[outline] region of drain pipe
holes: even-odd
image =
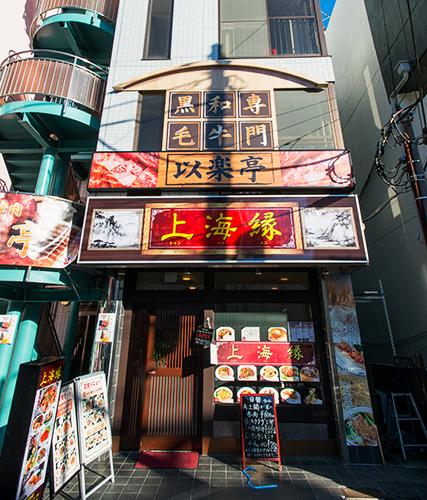
[[[407,171],[413,192],[421,226],[424,238],[424,244],[427,245],[427,182],[424,174],[417,144],[411,122],[411,116],[409,115],[400,121],[403,134],[406,138],[402,146],[406,161]],[[400,109],[397,100],[397,95],[408,80],[411,68],[409,61],[399,61],[395,69],[403,77],[389,97],[389,101],[395,115]]]

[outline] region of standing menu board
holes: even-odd
[[[52,452],[52,462],[51,489],[55,496],[62,488],[80,469],[80,460],[79,453],[77,424],[76,409],[73,382],[62,387],[59,400],[53,435]]]
[[[5,498],[19,500],[34,500],[41,499],[45,484],[49,456],[63,373],[65,358],[46,358],[32,362],[21,364],[3,446],[0,462],[0,472],[1,496]]]
[[[99,372],[75,379],[76,399],[77,414],[78,418],[80,435],[80,448],[81,464],[86,465],[110,449],[112,445],[112,438],[109,417],[107,398],[106,381],[104,372]]]
[[[241,410],[242,454],[243,452],[243,469],[245,470],[247,460],[251,460],[278,461],[281,471],[281,463],[279,441],[274,396],[271,394],[247,394],[243,393],[240,398]]]

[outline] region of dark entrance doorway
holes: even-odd
[[[188,304],[152,304],[134,304],[132,332],[127,375],[123,432],[121,445],[122,449],[134,449],[195,450],[201,448],[202,378],[202,359],[199,346],[192,346],[192,336],[197,327],[203,323],[203,305],[198,303]]]

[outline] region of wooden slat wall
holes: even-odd
[[[152,379],[150,398],[150,405],[147,435],[197,435],[197,419],[195,413],[195,408],[197,408],[197,393],[198,395],[197,379],[193,376],[183,378],[170,376],[157,376]]]

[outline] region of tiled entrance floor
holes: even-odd
[[[397,458],[388,459],[386,466],[344,465],[339,458],[283,458],[282,472],[279,472],[277,463],[268,463],[256,464],[257,472],[251,471],[252,485],[278,484],[277,488],[260,489],[256,490],[248,486],[246,477],[242,472],[242,461],[240,457],[226,456],[199,456],[198,469],[134,469],[139,453],[120,453],[113,456],[115,476],[115,484],[110,482],[88,497],[92,500],[195,500],[199,499],[208,500],[247,500],[257,498],[296,500],[331,500],[347,498],[341,488],[347,488],[346,492],[350,496],[350,491],[363,493],[365,488],[378,491],[379,495],[373,497],[391,500],[405,499],[418,500],[427,500],[427,457],[411,460],[405,465]],[[109,471],[109,463],[107,459],[93,462],[90,467],[102,473]],[[78,482],[75,477],[63,491],[78,499]],[[96,476],[86,471],[87,485],[94,481]],[[48,488],[43,499],[49,499]]]

